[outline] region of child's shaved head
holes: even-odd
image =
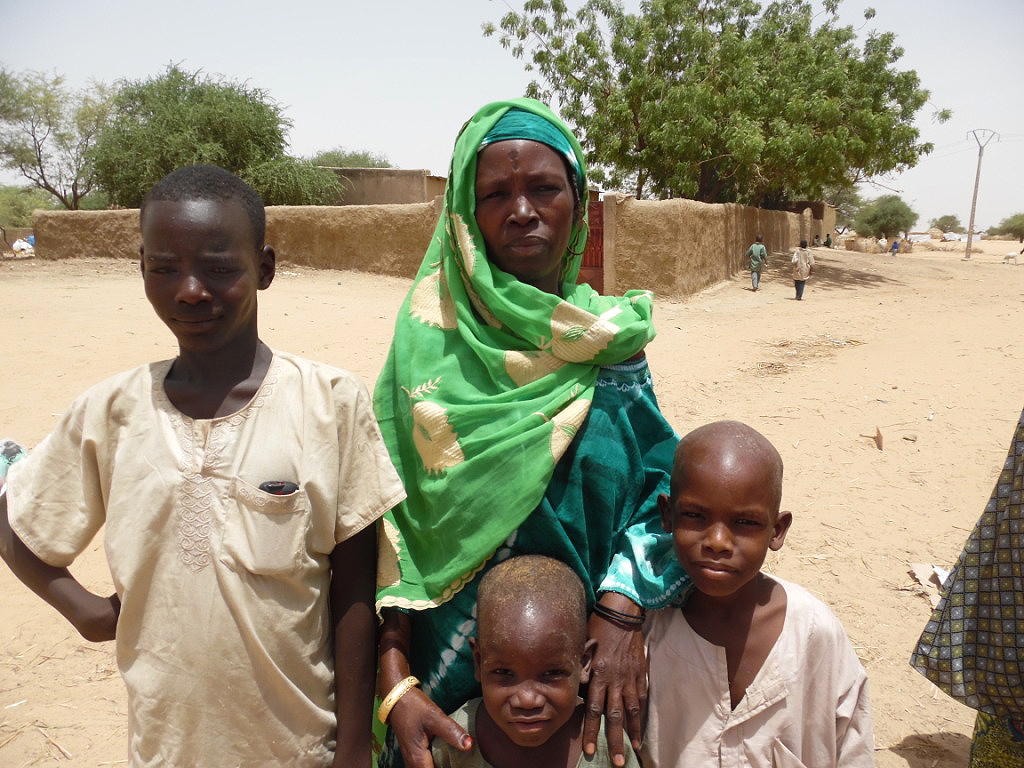
[[[263,246],[265,235],[265,211],[263,201],[253,187],[231,172],[212,164],[197,164],[180,168],[163,177],[147,192],[141,205],[140,218],[144,218],[148,204],[159,201],[178,202],[194,200],[235,200],[241,205],[250,221],[255,243],[259,246]]]
[[[482,637],[484,633],[510,629],[509,622],[516,623],[517,617],[542,611],[557,617],[559,628],[567,633],[574,646],[582,647],[586,640],[587,622],[586,600],[583,585],[576,573],[562,562],[545,556],[527,555],[512,558],[496,565],[481,580],[477,597],[478,631]]]
[[[762,467],[767,480],[765,491],[770,494],[770,507],[776,515],[781,505],[783,466],[782,458],[776,449],[764,436],[748,425],[735,421],[718,421],[695,429],[682,438],[675,451],[670,487],[670,496],[674,499],[687,481],[687,463],[713,454],[724,464],[757,462]]]
[[[576,715],[577,730],[582,726],[582,700],[578,697],[580,685],[588,681],[595,640],[588,640],[585,592],[579,577],[565,564],[545,556],[521,556],[497,564],[482,578],[477,594],[477,637],[470,637],[476,679],[480,682],[483,702],[478,715],[498,728],[478,728],[476,735],[481,751],[515,759],[496,760],[494,764],[524,764],[519,749],[542,747],[557,736],[558,740],[537,758],[546,765],[552,755],[558,754],[565,765],[564,750],[569,748],[574,734],[565,728]]]

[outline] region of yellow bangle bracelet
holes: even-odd
[[[377,717],[381,724],[386,725],[388,716],[401,697],[407,693],[412,688],[418,685],[421,682],[414,676],[410,675],[395,685],[383,699],[377,711]]]

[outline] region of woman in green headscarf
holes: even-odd
[[[435,735],[457,746],[468,737],[445,715],[479,694],[467,639],[475,633],[474,605],[478,580],[488,566],[516,554],[545,554],[569,563],[583,579],[594,611],[588,630],[598,641],[589,699],[606,716],[608,744],[613,757],[622,756],[623,725],[636,743],[641,735],[640,715],[646,698],[646,669],[640,629],[645,608],[661,607],[679,598],[689,582],[674,557],[656,511],[656,495],[665,492],[677,437],[658,410],[643,350],[653,337],[651,293],[633,290],[622,297],[603,296],[576,282],[586,237],[586,175],[582,149],[568,128],[543,104],[526,98],[485,105],[463,128],[455,145],[443,213],[414,283],[400,311],[390,354],[375,390],[375,409],[393,460],[406,485],[409,499],[386,518],[380,558],[378,604],[384,624],[381,646],[381,718],[391,726],[381,766],[401,765],[398,742],[410,768],[431,766],[428,742]],[[593,752],[599,717],[588,714],[584,735],[585,752]]]

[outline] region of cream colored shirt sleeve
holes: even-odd
[[[11,466],[8,477],[8,512],[12,529],[33,553],[50,566],[67,567],[88,545],[105,521],[105,503],[109,490],[109,477],[103,473],[100,466],[104,447],[101,434],[107,423],[106,410],[111,400],[109,387],[105,381],[78,398],[65,413],[52,433],[23,460]]]
[[[405,491],[391,460],[372,409],[372,401],[365,387],[358,380],[352,379],[346,383],[336,383],[335,387],[349,390],[334,399],[337,404],[351,404],[338,412],[338,443],[346,447],[339,459],[337,516],[335,539],[339,543],[353,535],[405,498]]]

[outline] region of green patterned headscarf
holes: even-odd
[[[583,153],[573,133],[543,104],[527,98],[486,104],[464,126],[455,145],[442,214],[415,281],[398,314],[393,342],[374,394],[375,411],[392,458],[405,484],[409,498],[385,516],[378,572],[378,606],[428,610],[455,595],[541,501],[555,466],[588,414],[599,366],[630,359],[653,338],[651,293],[632,291],[624,297],[601,296],[587,285],[575,285],[587,232],[584,218],[572,228],[560,298],[521,282],[490,263],[475,217],[476,156],[487,135],[511,108],[541,116],[569,143],[583,189],[586,177]]]
[[[538,114],[517,108],[509,108],[495,124],[482,140],[478,148],[478,152],[491,144],[510,139],[527,139],[542,143],[554,149],[564,157],[570,168],[572,175],[570,181],[575,183],[580,200],[586,198],[586,180],[575,151],[566,134],[557,126]]]

